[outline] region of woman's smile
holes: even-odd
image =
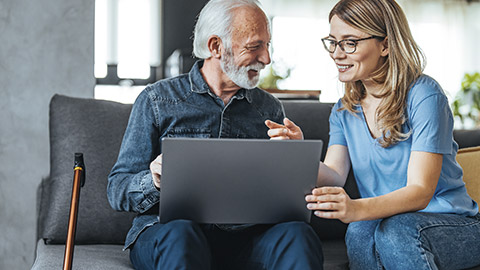
[[[338,71],[342,73],[347,71],[351,69],[354,66],[352,65],[338,64],[338,63],[336,64]]]

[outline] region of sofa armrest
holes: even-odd
[[[41,238],[40,235],[43,230],[42,226],[45,223],[40,221],[44,218],[44,213],[41,209],[45,209],[45,202],[48,196],[48,193],[46,193],[45,188],[45,183],[49,181],[50,177],[51,176],[48,176],[43,178],[42,177],[41,181],[38,186],[36,192],[36,219],[37,223],[36,224],[36,241],[37,241]]]
[[[471,147],[480,146],[480,129],[472,129],[470,130],[454,130],[454,138],[457,143],[458,143],[459,147],[460,148],[464,148]]]

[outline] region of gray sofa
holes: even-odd
[[[68,217],[72,188],[74,152],[83,152],[86,169],[86,182],[81,191],[73,264],[73,269],[132,269],[129,259],[129,251],[122,251],[125,236],[135,214],[115,211],[109,205],[106,195],[107,176],[116,159],[132,105],[100,100],[75,98],[65,96],[55,95],[50,102],[50,175],[41,181],[37,194],[37,210],[38,214],[36,256],[32,269],[58,269],[62,268],[67,231]],[[315,101],[288,101],[283,101],[287,116],[302,127],[306,139],[320,139],[328,143],[328,119],[332,105]],[[325,220],[313,217],[311,224],[322,240],[325,259],[325,269],[349,269],[343,238],[347,225],[335,220]],[[461,147],[480,145],[480,130],[472,131],[456,131],[455,135]],[[352,175],[347,180],[346,189],[352,198],[358,197],[358,192]],[[325,156],[326,143],[322,152]]]

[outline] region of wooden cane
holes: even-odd
[[[68,226],[67,239],[65,249],[64,262],[63,266],[63,270],[71,270],[72,266],[74,250],[75,238],[77,219],[80,194],[80,188],[84,185],[85,179],[85,168],[83,160],[83,153],[75,153],[74,175],[72,191],[70,210]]]

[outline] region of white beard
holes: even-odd
[[[247,89],[252,89],[256,87],[259,81],[259,73],[261,69],[265,68],[265,64],[259,63],[254,64],[244,67],[235,65],[231,52],[227,51],[220,60],[222,70],[236,85],[242,88]],[[257,75],[251,79],[249,78],[248,71],[253,70],[259,71]]]

